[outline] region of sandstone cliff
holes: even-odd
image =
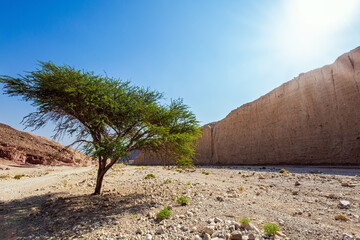
[[[194,162],[200,165],[227,165],[250,164],[301,164],[360,165],[360,47],[340,56],[333,64],[302,74],[254,101],[235,109],[222,120],[203,126],[202,133],[196,152],[197,156]],[[141,154],[135,160],[135,164],[161,164],[161,162],[152,156]]]
[[[234,110],[219,122],[207,124],[203,128],[203,133],[198,146],[196,164],[327,164],[338,165],[351,164],[360,165],[360,46],[350,52],[342,55],[333,64],[302,74],[258,99]]]
[[[90,158],[81,153],[70,148],[65,148],[61,145],[48,139],[34,135],[30,133],[22,132],[14,129],[7,125],[0,123],[0,158],[10,160],[22,164],[27,164],[60,165],[70,165],[91,164]]]

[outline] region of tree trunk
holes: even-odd
[[[106,172],[106,170],[105,169],[101,171],[100,172],[100,168],[98,172],[96,184],[95,191],[93,194],[94,195],[99,195],[101,191],[102,184],[104,176]]]
[[[93,195],[99,195],[101,191],[103,179],[105,174],[107,170],[105,167],[106,167],[106,160],[104,163],[103,160],[100,156],[98,160],[99,164],[96,183],[94,194],[93,192]]]
[[[106,159],[104,160],[103,158],[99,157],[98,162],[99,160],[99,166],[98,171],[96,184],[95,191],[92,195],[99,195],[101,191],[102,184],[105,173],[116,163],[119,158],[114,158],[107,166],[106,163]]]

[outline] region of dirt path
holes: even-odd
[[[71,167],[50,167],[33,169],[33,174],[28,174],[23,177],[19,179],[13,179],[4,181],[0,181],[0,201],[7,201],[19,199],[35,195],[34,192],[40,189],[44,189],[55,184],[59,183],[64,176],[74,174],[72,175],[90,171],[94,169],[94,165],[90,167],[81,167],[77,168]]]

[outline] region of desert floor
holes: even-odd
[[[61,167],[18,165],[1,159],[0,164],[0,239],[147,239],[177,239],[240,239],[235,237],[240,234],[243,239],[265,239],[266,235],[263,230],[264,223],[275,223],[281,228],[275,239],[360,239],[360,167],[305,167],[283,166],[235,166],[219,167],[203,166],[185,170],[155,166],[133,166],[117,164],[105,176],[102,195],[91,196],[95,186],[96,166],[82,167]],[[167,220],[159,221],[155,215],[165,206],[169,207],[172,214]],[[175,200],[178,195],[185,195],[190,202],[184,206],[178,204]],[[250,225],[244,228],[236,222],[244,217],[251,219]],[[291,173],[278,173],[281,168],[287,169]],[[153,174],[156,178],[144,179],[148,174]],[[14,175],[25,175],[18,179],[14,179]]]

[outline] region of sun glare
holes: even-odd
[[[344,29],[355,19],[359,5],[357,0],[296,0],[292,1],[282,1],[282,8],[283,12],[278,17],[272,29],[272,36],[270,40],[277,53],[283,58],[289,61],[307,61],[321,55],[331,47],[341,37],[340,33]]]

